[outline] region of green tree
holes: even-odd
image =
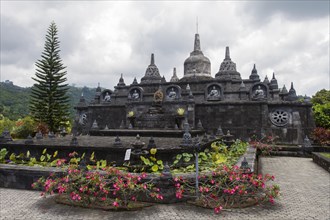
[[[311,100],[313,104],[313,112],[316,125],[323,128],[330,129],[330,90],[323,89],[319,91],[318,91],[312,98]]]
[[[330,103],[330,90],[323,89],[319,91],[313,96],[312,97],[311,101],[314,105],[317,104],[323,104]]]
[[[66,83],[66,72],[59,54],[60,50],[59,48],[60,43],[57,36],[57,29],[56,25],[53,21],[47,31],[44,49],[41,56],[41,59],[36,62],[36,77],[31,79],[36,81],[31,91],[30,110],[33,117],[36,121],[46,123],[50,130],[54,132],[68,120],[69,112],[69,98],[67,94],[68,86]]]

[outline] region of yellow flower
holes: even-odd
[[[129,111],[128,113],[128,117],[133,117],[134,115],[134,111]]]
[[[150,151],[151,154],[154,155],[156,154],[157,150],[156,148],[151,148]]]
[[[182,108],[178,108],[177,111],[177,112],[179,116],[183,116],[185,112],[186,111]]]

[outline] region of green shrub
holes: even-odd
[[[36,133],[37,125],[35,121],[29,116],[27,116],[22,119],[17,120],[15,126],[12,131],[12,137],[15,138],[24,139],[22,138],[27,138],[28,135],[34,135],[32,134]]]

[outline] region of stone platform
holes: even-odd
[[[140,136],[149,137],[158,137],[181,138],[183,135],[184,131],[180,130],[176,130],[170,129],[171,130],[165,129],[140,129],[142,130],[134,129],[108,129],[104,130],[90,130],[90,135],[93,136],[136,136],[138,133]],[[192,136],[196,136],[198,135],[200,136],[204,134],[204,130],[191,130],[190,132]]]

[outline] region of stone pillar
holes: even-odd
[[[296,130],[297,134],[297,138],[296,140],[292,140],[293,142],[293,144],[302,144],[303,142],[303,136],[304,136],[302,128],[300,115],[298,111],[294,111],[293,113],[292,111],[292,120],[293,128]]]

